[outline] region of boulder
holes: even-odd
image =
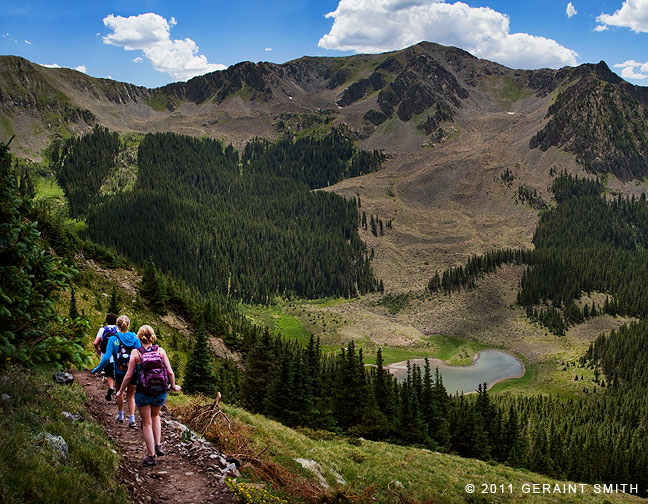
[[[57,453],[62,461],[66,461],[68,452],[68,446],[65,440],[60,436],[54,435],[50,433],[46,432],[38,435],[37,439],[41,445],[48,444]]]
[[[62,384],[69,384],[73,382],[74,380],[74,376],[69,373],[61,371],[59,371],[53,375],[53,378],[57,383]]]
[[[62,414],[64,417],[74,422],[75,421],[80,421],[83,419],[81,415],[77,412],[73,412],[63,411]]]

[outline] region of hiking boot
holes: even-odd
[[[111,401],[112,397],[112,396],[115,392],[115,389],[112,387],[110,387],[105,397],[106,401]]]
[[[165,454],[164,450],[162,449],[161,445],[155,445],[155,452],[157,456],[164,456]]]
[[[124,421],[124,419],[123,412],[119,412],[117,416],[117,420],[119,423],[123,423]]]
[[[156,457],[154,456],[147,455],[143,460],[143,465],[148,466],[155,466],[156,464]]]
[[[137,426],[136,421],[134,419],[130,419],[129,422],[129,427],[132,428],[136,428]]]

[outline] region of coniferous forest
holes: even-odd
[[[648,483],[648,432],[646,425],[648,414],[648,365],[642,357],[638,363],[633,356],[646,347],[648,336],[647,324],[643,323],[599,339],[578,365],[602,369],[601,377],[623,372],[624,378],[612,378],[605,392],[578,398],[548,397],[489,396],[485,383],[471,396],[448,396],[440,377],[429,365],[409,367],[406,380],[399,382],[383,367],[380,352],[375,367],[365,368],[361,353],[352,342],[337,355],[321,355],[317,340],[304,347],[265,332],[252,334],[242,342],[244,365],[240,374],[226,364],[219,364],[220,378],[210,378],[214,387],[229,391],[245,407],[290,425],[343,432],[348,435],[421,446],[469,457],[495,461],[545,474],[557,478],[590,483],[631,481],[639,485],[644,496]],[[628,352],[620,364],[614,360],[620,349]]]
[[[648,203],[644,195],[639,198],[607,198],[603,195],[604,187],[597,179],[581,179],[562,172],[554,180],[551,189],[557,204],[554,208],[542,212],[533,239],[535,250],[501,250],[470,258],[466,265],[453,267],[429,280],[428,289],[432,292],[440,291],[444,292],[473,287],[479,276],[493,271],[504,263],[528,265],[520,284],[518,303],[526,308],[528,316],[546,326],[556,334],[562,335],[568,326],[600,313],[641,317],[648,317],[648,270],[645,266],[648,262]],[[577,306],[581,294],[604,293],[609,296],[602,305]]]
[[[170,134],[147,134],[139,145],[135,189],[110,196],[100,196],[100,186],[119,150],[119,142],[114,133],[98,127],[90,135],[63,143],[51,156],[57,176],[69,200],[74,216],[86,217],[89,237],[141,264],[151,257],[158,268],[171,272],[205,292],[216,292],[246,301],[264,303],[276,295],[315,298],[327,296],[353,296],[378,289],[378,283],[373,274],[367,249],[357,234],[358,213],[355,201],[322,191],[311,191],[310,187],[322,187],[348,176],[377,169],[384,157],[379,153],[358,152],[346,136],[335,130],[320,140],[284,140],[275,144],[258,140],[248,143],[241,158],[235,149],[218,141]],[[326,166],[325,180],[314,176],[318,166]],[[94,151],[100,154],[97,160],[91,160]]]
[[[195,359],[189,389],[206,393],[222,390],[231,401],[290,425],[335,431],[349,435],[417,445],[464,456],[496,461],[565,479],[586,482],[633,482],[644,492],[648,486],[648,362],[645,358],[648,338],[646,319],[599,337],[577,365],[594,368],[596,379],[605,391],[577,398],[551,397],[490,396],[483,385],[474,396],[448,396],[439,375],[430,366],[409,368],[406,379],[400,382],[384,369],[380,353],[375,367],[365,368],[361,351],[351,342],[339,353],[323,355],[315,338],[305,346],[268,333],[238,314],[229,297],[217,291],[207,295],[178,276],[161,272],[147,256],[139,295],[159,314],[170,308],[186,317],[198,330],[191,351],[204,357],[201,347],[207,329],[242,354],[242,365],[210,359]],[[597,260],[596,250],[606,250],[611,259],[615,254],[642,255],[645,236],[645,200],[602,199],[597,181],[584,181],[562,174],[553,184],[558,206],[542,215],[536,234],[537,251],[499,251],[471,259],[469,265],[430,282],[439,289],[468,288],[477,277],[509,261],[529,265],[525,278],[551,258],[560,258],[554,265],[569,264],[570,254],[590,254],[590,260]],[[153,180],[156,169],[141,162],[139,178],[144,185],[120,197],[150,196],[154,187],[181,195],[191,194],[197,207],[206,202],[214,203],[205,190],[192,192],[192,186],[209,188],[220,195],[238,182],[236,170],[221,159],[236,155],[219,144],[176,136],[151,135],[141,145],[162,165],[167,160],[168,181]],[[538,299],[548,300],[561,318],[567,313],[567,305],[589,286],[611,296],[606,309],[629,313],[633,306],[621,301],[621,286],[611,280],[628,269],[626,289],[630,289],[632,275],[646,274],[631,261],[593,262],[606,273],[607,284],[592,283],[598,272],[593,268],[584,268],[569,281],[575,286],[569,291],[557,290],[549,275],[543,282],[521,284],[520,299],[531,284],[543,290]],[[45,213],[32,214],[45,240],[68,262],[77,252],[114,266],[125,261],[102,246],[73,236]],[[188,158],[222,162],[227,177],[218,178],[198,162],[190,173],[172,169],[175,156],[160,145],[167,140]],[[26,202],[32,189],[26,179],[14,190]],[[108,211],[110,200],[89,206],[88,219],[96,218],[92,211]],[[604,212],[605,222],[596,221],[596,212]],[[352,203],[354,226],[359,219]],[[561,273],[571,279],[569,269]]]

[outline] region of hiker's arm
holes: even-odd
[[[162,358],[164,362],[169,380],[172,390],[179,391],[181,390],[181,386],[175,384],[175,376],[171,366],[170,362],[166,353],[163,348],[159,350],[159,351]]]
[[[127,371],[120,388],[116,395],[118,397],[120,397],[129,384],[133,376],[136,364],[136,360],[139,356],[139,352],[136,350],[131,351],[131,358],[129,359],[129,363]]]
[[[97,335],[93,343],[94,346],[97,354],[99,356],[101,356],[100,343],[101,343],[102,335],[102,331],[100,330]]]
[[[93,374],[97,372],[102,370],[109,362],[113,352],[114,344],[112,336],[108,342],[105,354],[104,355],[97,367],[92,370]]]

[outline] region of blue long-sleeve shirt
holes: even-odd
[[[93,374],[102,370],[110,362],[110,358],[113,357],[113,359],[116,363],[117,357],[116,353],[119,347],[120,341],[125,345],[136,349],[141,346],[141,342],[134,333],[129,331],[130,332],[122,333],[118,332],[116,336],[111,336],[106,347],[106,351],[97,367],[92,370]]]

